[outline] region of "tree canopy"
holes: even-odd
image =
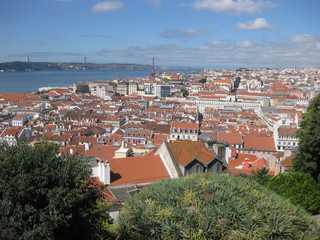
[[[102,209],[98,202],[101,196],[101,191],[89,179],[91,172],[86,162],[76,158],[64,158],[58,157],[56,153],[57,147],[52,145],[48,145],[44,144],[33,147],[29,146],[20,141],[17,145],[11,146],[4,144],[0,145],[0,239],[95,239],[100,232],[102,222],[102,218],[107,219],[107,215]]]
[[[297,133],[299,140],[299,149],[297,155],[293,160],[294,168],[296,171],[308,173],[317,180],[320,181],[320,95],[317,95],[311,102],[305,115],[303,115],[303,119],[301,123],[300,128]]]
[[[306,173],[292,172],[287,173],[281,174],[276,176],[272,176],[267,183],[267,187],[284,197],[289,199],[292,203],[300,205],[310,212],[314,214],[320,214],[320,189],[319,185],[310,175]]]
[[[207,81],[207,79],[205,78],[201,78],[199,81],[199,83],[206,83]]]
[[[160,181],[145,189],[129,198],[116,223],[120,239],[179,239],[183,238],[190,239],[310,239],[308,232],[310,220],[305,211],[249,178],[223,174],[196,174],[177,179]]]

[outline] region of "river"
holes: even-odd
[[[115,79],[122,78],[141,78],[150,75],[150,69],[112,69],[110,70],[99,70],[77,71],[44,71],[22,72],[8,72],[0,73],[0,94],[7,93],[24,93],[37,92],[39,88],[48,86],[57,87],[72,86],[76,82],[103,81],[111,81]]]

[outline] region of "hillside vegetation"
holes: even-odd
[[[298,207],[251,179],[237,176],[221,174],[208,174],[191,175],[183,178],[158,182],[138,193],[128,200],[116,224],[116,230],[120,239],[243,239],[312,239],[309,234],[310,220],[308,215],[302,208]]]

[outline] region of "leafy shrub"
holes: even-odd
[[[320,191],[319,184],[312,178],[310,174],[304,173],[293,172],[286,173],[271,177],[266,186],[282,196],[289,199],[292,203],[300,205],[310,212],[314,214],[320,213]]]
[[[196,174],[177,179],[160,181],[136,194],[128,200],[116,223],[119,239],[180,239],[184,238],[193,239],[311,239],[307,234],[310,227],[309,215],[303,210],[249,178],[243,178],[238,176],[206,173],[207,174]]]

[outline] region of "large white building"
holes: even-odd
[[[284,151],[288,149],[293,149],[297,148],[299,144],[298,139],[296,136],[297,128],[295,128],[280,126],[275,136],[277,136],[276,143],[277,141],[277,150],[280,151]]]
[[[238,107],[244,109],[252,109],[259,110],[261,105],[260,102],[255,101],[257,102],[251,101],[253,102],[229,101],[223,101],[217,100],[217,99],[210,96],[205,96],[207,97],[198,97],[200,98],[196,99],[196,103],[198,107],[200,113],[203,113],[206,107],[207,108],[221,109],[227,107]]]
[[[22,138],[26,136],[30,136],[32,134],[32,130],[28,128],[5,128],[0,135],[0,142],[5,142],[9,144],[10,146],[15,144],[17,141],[17,140]]]
[[[15,116],[12,121],[12,126],[16,126],[20,127],[25,125],[28,121],[29,119],[29,115],[27,114],[19,114]]]

